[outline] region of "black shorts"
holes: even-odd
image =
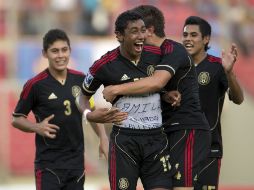
[[[207,189],[218,190],[219,179],[221,164],[221,158],[215,158],[209,157],[211,158],[208,158],[204,161],[201,164],[201,169],[198,175],[198,180],[196,185],[195,186],[195,190],[200,190]]]
[[[52,169],[46,168],[44,169],[37,169],[35,172],[36,186],[36,190],[58,190],[62,189],[69,190],[84,190],[85,173],[83,169],[82,170],[66,169]]]
[[[140,178],[144,188],[145,189],[161,188],[170,189],[172,186],[170,173],[171,167],[169,163],[168,143],[167,136],[161,128],[157,129],[143,130],[128,129],[116,127],[114,126],[112,132],[110,136],[109,167],[109,178],[111,190],[136,190],[138,178]]]
[[[170,163],[172,164],[173,180],[172,178],[173,183],[173,187],[193,187],[197,180],[198,174],[200,170],[200,165],[202,161],[207,158],[210,148],[211,141],[210,138],[210,132],[205,130],[200,130],[189,129],[185,130],[171,131],[166,135],[168,135],[170,152]]]

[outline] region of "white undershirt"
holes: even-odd
[[[114,105],[114,106],[119,108],[120,110],[124,112],[128,112],[128,118],[121,123],[123,124],[117,126],[134,129],[148,129],[157,128],[161,127],[162,124],[161,107],[160,95],[157,93],[152,93],[154,94],[150,94],[135,96],[125,96],[120,98]]]

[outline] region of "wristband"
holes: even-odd
[[[87,114],[92,111],[88,109],[85,109],[83,113],[83,119],[87,125],[87,120],[88,122],[87,118]]]

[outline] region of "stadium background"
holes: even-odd
[[[235,189],[247,190],[254,189],[254,153],[253,149],[254,143],[254,57],[253,53],[254,47],[254,0],[114,0],[0,0],[0,110],[0,190],[21,189],[34,189],[33,167],[34,151],[34,134],[25,134],[11,127],[11,115],[24,82],[47,66],[46,60],[41,57],[42,37],[50,28],[60,28],[65,30],[71,38],[72,52],[70,67],[86,72],[93,61],[97,59],[107,51],[118,45],[113,34],[114,26],[114,21],[118,14],[125,10],[140,4],[152,4],[161,9],[165,15],[166,21],[166,32],[168,37],[180,41],[183,23],[185,18],[191,15],[198,15],[207,19],[213,27],[210,53],[219,56],[221,49],[227,49],[232,41],[238,45],[240,51],[239,60],[234,70],[244,90],[245,96],[245,102],[240,106],[232,105],[226,98],[222,119],[224,143],[224,157],[222,165],[220,184],[222,190]],[[98,160],[98,141],[90,127],[85,125],[86,161],[86,167],[87,175],[85,188],[89,190],[95,190],[108,189],[106,160]],[[99,92],[95,97],[97,107],[106,105]],[[107,131],[110,132],[110,126],[107,126]]]

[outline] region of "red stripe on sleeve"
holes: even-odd
[[[93,66],[91,67],[90,71],[92,75],[94,75],[100,67],[109,62],[114,60],[119,54],[120,53],[118,48],[108,53],[103,56],[102,57],[101,59],[97,60]]]
[[[44,71],[35,77],[29,80],[25,85],[23,90],[21,94],[21,98],[24,99],[26,99],[28,96],[30,92],[33,85],[39,81],[43,80],[43,79],[47,78],[48,74],[46,71]]]

